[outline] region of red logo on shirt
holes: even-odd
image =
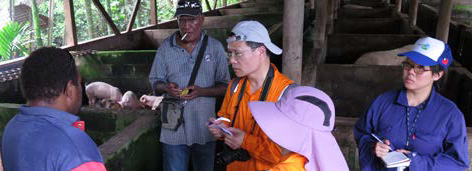
[[[85,122],[84,121],[80,121],[80,120],[75,122],[74,121],[73,126],[83,131],[85,130]]]

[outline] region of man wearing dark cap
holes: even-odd
[[[208,36],[205,42],[206,35],[202,28],[204,17],[202,14],[202,8],[198,0],[179,0],[175,15],[178,21],[179,30],[163,41],[157,51],[153,65],[149,77],[152,88],[159,94],[163,94],[167,97],[178,99],[184,104],[183,117],[183,123],[174,130],[171,129],[161,128],[160,140],[163,145],[163,151],[164,171],[187,171],[190,157],[195,171],[212,171],[215,153],[215,139],[206,128],[206,124],[211,117],[215,117],[215,96],[222,96],[225,92],[229,79],[229,74],[225,51],[221,43],[217,40]],[[188,85],[199,52],[202,47],[205,47],[203,53],[202,59],[193,85]]]

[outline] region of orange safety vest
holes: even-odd
[[[306,171],[305,166],[306,162],[307,164],[307,159],[303,156],[297,153],[292,152],[282,157],[281,162],[280,162],[270,169],[270,171]]]
[[[250,86],[246,86],[243,97],[242,97],[237,115],[235,119],[234,127],[242,130],[246,133],[242,144],[242,148],[248,151],[251,157],[247,162],[234,161],[226,167],[228,171],[245,171],[264,170],[268,170],[281,160],[281,149],[272,141],[268,137],[256,123],[250,111],[248,104],[249,101],[258,101],[262,90],[262,87],[257,90],[252,94],[251,93]],[[218,115],[220,117],[225,117],[233,120],[236,106],[238,102],[238,96],[241,90],[243,82],[248,78],[244,77],[240,79],[238,83],[233,83],[234,79],[231,82],[227,89],[224,100]],[[272,64],[274,71],[274,77],[267,95],[266,101],[271,102],[276,102],[287,86],[294,82],[279,72],[276,67]],[[236,92],[231,93],[231,84],[239,84],[236,91]]]

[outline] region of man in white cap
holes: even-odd
[[[217,40],[209,36],[202,30],[202,26],[204,18],[202,14],[202,8],[198,0],[179,0],[175,15],[178,21],[179,30],[163,41],[160,45],[154,60],[149,77],[151,85],[156,94],[160,94],[165,93],[165,98],[174,98],[180,100],[185,103],[182,116],[184,121],[175,129],[161,128],[160,140],[163,146],[163,165],[164,171],[187,171],[189,161],[192,161],[193,169],[197,171],[212,171],[213,167],[215,152],[215,139],[210,133],[206,127],[209,118],[215,116],[215,105],[216,101],[215,96],[222,96],[230,79],[226,57],[226,53],[222,44]],[[195,78],[192,86],[188,78]],[[197,68],[195,74],[193,68]],[[165,119],[161,121],[165,123]]]
[[[220,121],[210,120],[213,125],[208,126],[214,136],[224,141],[227,146],[234,151],[224,151],[218,154],[216,158],[217,163],[222,165],[229,164],[226,169],[230,171],[255,170],[266,170],[274,166],[281,159],[281,149],[272,141],[267,137],[254,120],[248,106],[249,101],[263,101],[276,102],[284,91],[293,81],[280,73],[277,69],[270,61],[269,52],[280,55],[283,51],[271,42],[267,29],[260,23],[256,21],[241,21],[232,29],[232,33],[227,40],[228,44],[228,54],[229,60],[235,73],[238,78],[232,80],[226,92],[224,101],[218,114],[219,117],[224,117],[229,119],[230,123],[224,123]],[[215,126],[216,125],[225,128],[229,126],[233,135],[226,134]],[[237,156],[232,158],[229,156]]]
[[[250,102],[249,107],[257,123],[268,136],[272,140],[281,147],[283,157],[277,165],[270,169],[272,171],[283,171],[287,170],[294,171],[348,171],[349,169],[342,153],[334,137],[331,132],[334,128],[335,116],[334,104],[329,96],[323,92],[315,88],[306,86],[298,86],[287,91],[278,102]]]

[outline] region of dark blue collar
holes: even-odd
[[[403,88],[399,91],[396,101],[397,104],[402,105],[406,107],[409,107],[407,98],[406,94],[406,90],[407,89]],[[428,97],[429,98],[417,106],[418,107],[422,109],[426,109],[428,106],[428,104],[432,104],[431,102],[435,97],[437,92],[435,90],[434,85],[431,90],[430,96]]]
[[[55,118],[59,120],[66,121],[64,122],[72,124],[80,119],[79,118],[79,117],[70,113],[53,108],[45,107],[31,106],[33,107],[23,105],[19,107],[20,114],[29,115],[33,115],[49,117]]]

